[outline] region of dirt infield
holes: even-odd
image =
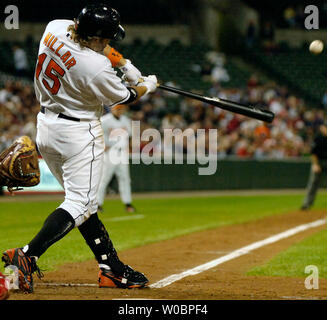
[[[152,288],[127,290],[98,288],[96,284],[98,271],[96,262],[92,260],[81,263],[67,264],[61,267],[56,271],[46,273],[42,281],[36,278],[35,283],[35,293],[27,295],[20,293],[12,293],[10,299],[15,300],[100,300],[123,299],[158,299],[181,300],[200,300],[279,299],[327,299],[327,279],[320,279],[318,290],[307,290],[304,285],[304,278],[258,277],[244,275],[247,271],[253,267],[268,261],[278,253],[291,245],[320,230],[324,229],[327,225],[323,225],[299,233],[285,239],[258,249],[194,276],[189,276],[162,288]],[[305,223],[311,222],[326,217],[326,212],[320,211],[296,212],[262,219],[252,222],[203,231],[125,251],[119,253],[122,260],[146,274],[152,284],[168,276],[197,266],[225,255],[234,250]],[[90,285],[86,286],[61,287],[59,283]]]

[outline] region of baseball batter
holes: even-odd
[[[65,198],[62,204],[48,216],[39,232],[25,247],[6,250],[2,258],[6,265],[14,265],[18,268],[20,288],[26,292],[33,292],[33,273],[39,270],[35,262],[53,244],[77,227],[92,251],[99,265],[99,286],[125,288],[144,287],[149,280],[141,273],[134,270],[120,260],[105,227],[98,217],[97,195],[102,169],[104,150],[104,138],[100,120],[104,105],[112,107],[118,104],[131,102],[155,90],[157,86],[157,80],[155,76],[141,77],[144,81],[138,85],[125,86],[114,70],[111,62],[105,54],[109,52],[116,54],[108,46],[110,39],[121,40],[125,33],[120,23],[119,13],[105,4],[93,4],[85,7],[75,21],[67,20],[54,20],[48,24],[40,42],[38,59],[35,72],[35,91],[41,106],[37,119],[37,145],[50,170],[65,190]],[[127,82],[130,78],[135,84],[135,79],[141,74],[128,60],[123,70]]]
[[[135,210],[132,204],[131,186],[131,182],[129,170],[129,138],[132,132],[131,121],[125,114],[126,106],[120,105],[111,109],[111,113],[108,113],[101,118],[102,127],[104,132],[105,150],[103,172],[98,194],[98,200],[99,210],[102,211],[107,186],[115,174],[117,178],[120,196],[127,212],[134,212]]]

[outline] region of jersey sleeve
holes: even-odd
[[[123,84],[120,78],[116,74],[116,72],[112,69],[107,68],[102,71],[93,79],[89,85],[98,100],[100,100],[105,106],[112,107],[118,104],[122,104],[129,99],[130,95],[130,91]]]

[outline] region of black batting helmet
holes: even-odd
[[[118,12],[114,9],[110,7],[103,3],[99,4],[91,4],[84,7],[78,16],[76,21],[77,25],[76,33],[86,40],[87,37],[98,36],[96,37],[107,38],[113,40],[121,40],[125,37],[125,32],[124,28],[120,24],[120,16]]]

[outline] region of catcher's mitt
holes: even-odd
[[[0,186],[7,186],[9,192],[11,193],[15,190],[22,190],[18,187],[29,187],[37,185],[40,181],[40,172],[38,160],[38,156],[35,145],[31,139],[27,136],[22,136],[14,141],[14,143],[0,154]]]

